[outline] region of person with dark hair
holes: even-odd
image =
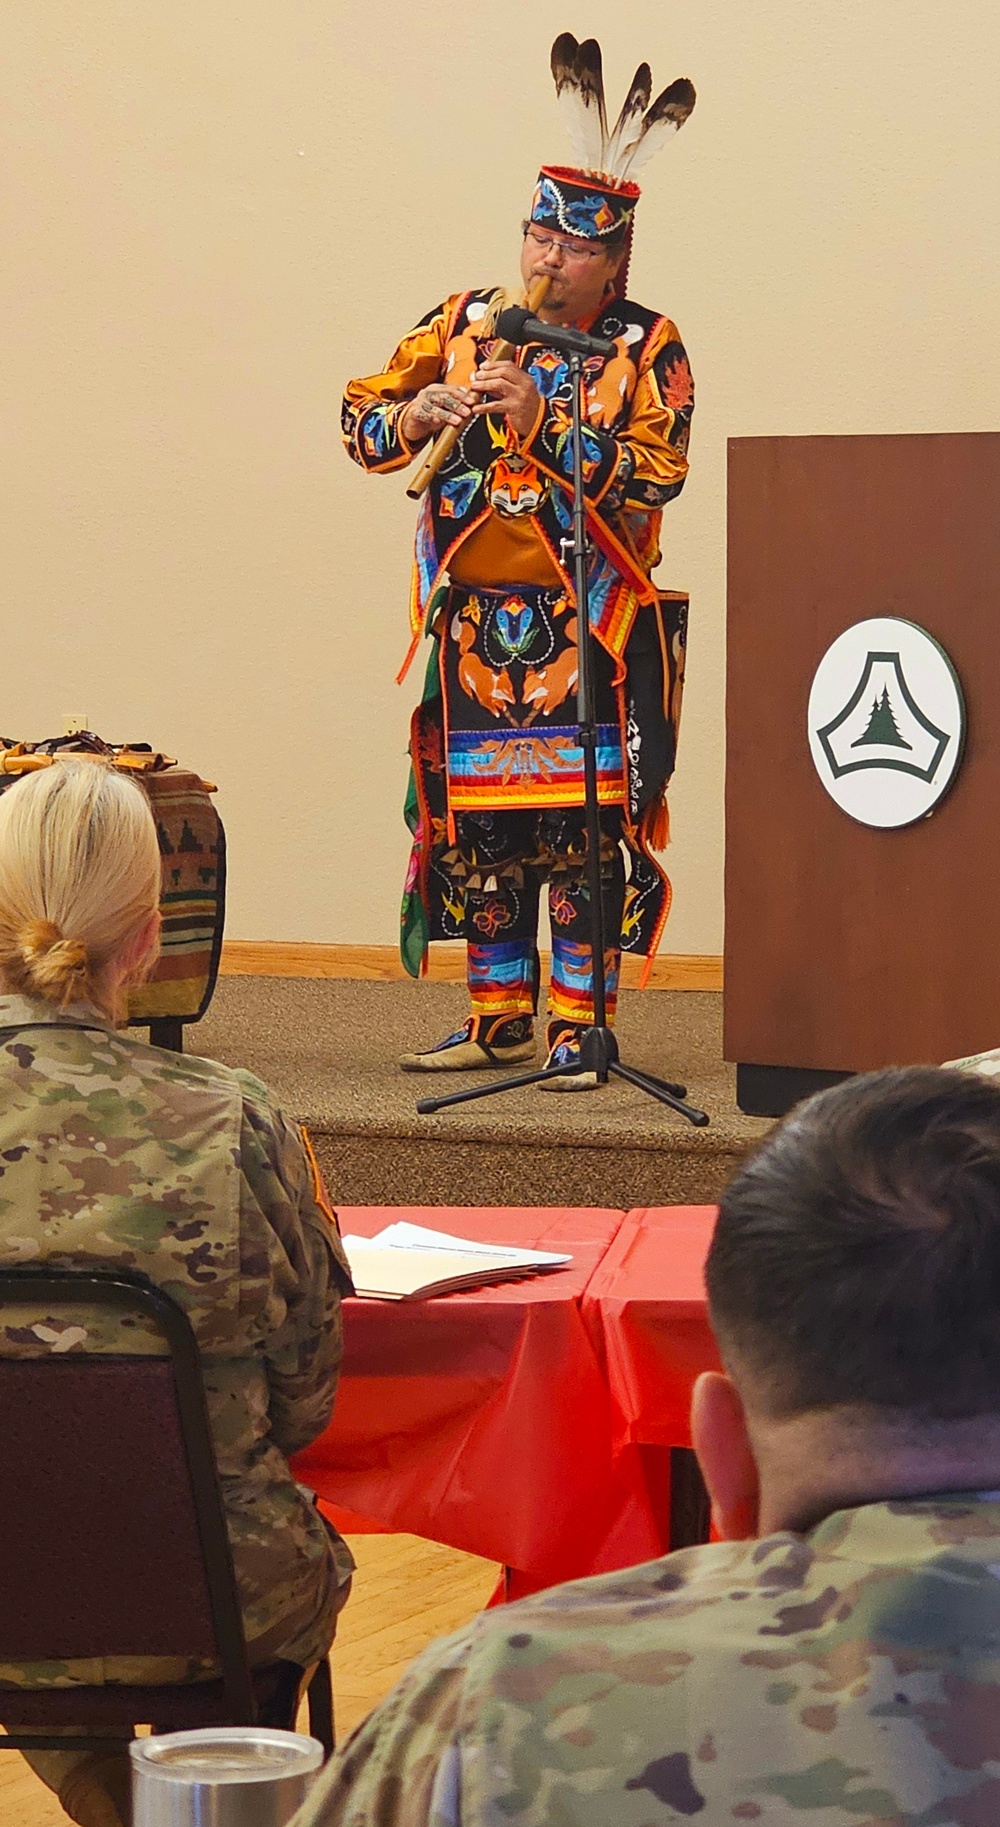
[[[807,1102],[774,1132],[725,1192],[708,1265],[709,1308],[726,1371],[702,1375],[694,1392],[693,1434],[721,1540],[619,1573],[571,1584],[486,1615],[426,1653],[348,1743],[296,1818],[296,1827],[543,1827],[652,1827],[696,1816],[709,1827],[742,1822],[857,1827],[996,1827],[1000,1805],[1000,1088],[939,1067],[857,1077]]]

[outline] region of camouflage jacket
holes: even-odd
[[[248,1073],[148,1046],[82,1004],[65,1011],[18,997],[0,995],[0,1260],[27,1263],[123,1265],[141,1269],[184,1307],[198,1341],[232,1547],[252,1657],[259,1664],[283,1656],[307,1665],[327,1651],[351,1561],[345,1545],[330,1534],[289,1470],[286,1457],[320,1434],[331,1415],[341,1354],[340,1297],[350,1286],[349,1272],[308,1142],[281,1114],[264,1086]],[[86,1308],[45,1313],[7,1306],[0,1313],[0,1355],[30,1356],[65,1351],[151,1353],[164,1348],[142,1320]],[[116,1678],[100,1665],[63,1663],[0,1665],[0,1680],[35,1685]],[[160,1676],[172,1680],[205,1672],[194,1664]]]
[[[347,1743],[294,1819],[300,1827],[652,1827],[696,1816],[709,1827],[756,1821],[771,1827],[995,1827],[1000,1820],[1000,1492],[878,1503],[830,1515],[805,1537],[787,1531],[759,1541],[690,1548],[647,1565],[565,1586],[481,1616],[466,1630],[430,1648]]]

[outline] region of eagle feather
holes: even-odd
[[[649,105],[652,91],[652,77],[649,65],[643,61],[636,71],[617,120],[608,140],[605,156],[606,162],[603,168],[610,175],[615,175],[617,166],[624,149],[635,141],[641,124],[643,114]]]
[[[632,179],[637,171],[641,170],[688,118],[695,106],[696,96],[694,87],[688,78],[680,78],[662,92],[644,115],[638,136],[626,149],[620,163],[620,176]]]
[[[563,32],[552,45],[551,66],[561,113],[581,169],[615,179],[632,178],[686,121],[695,105],[695,90],[688,78],[677,79],[650,104],[652,81],[649,65],[644,62],[638,67],[614,127],[609,134],[606,114],[601,51],[596,38],[579,43],[571,32]]]
[[[585,170],[602,171],[607,129],[600,46],[593,38],[580,45],[572,34],[567,32],[560,35],[552,45],[551,66],[561,112],[577,157]]]

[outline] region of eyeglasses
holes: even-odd
[[[557,250],[567,262],[575,261],[588,262],[606,256],[607,250],[603,245],[591,246],[583,246],[571,244],[555,236],[541,233],[532,225],[526,224],[523,229],[524,237],[531,242],[539,254],[547,254],[552,250]]]

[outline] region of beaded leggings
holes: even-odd
[[[469,989],[475,1015],[533,1014],[537,1007],[539,980],[537,929],[542,885],[547,885],[552,944],[552,968],[548,1002],[550,1015],[573,1022],[593,1022],[593,966],[589,927],[589,895],[586,877],[587,843],[583,808],[464,813],[457,815],[457,842],[448,867],[464,895]],[[620,966],[620,940],[625,894],[625,865],[620,845],[621,813],[611,806],[601,811],[603,912],[607,943],[605,966],[608,1021],[614,1016]]]

